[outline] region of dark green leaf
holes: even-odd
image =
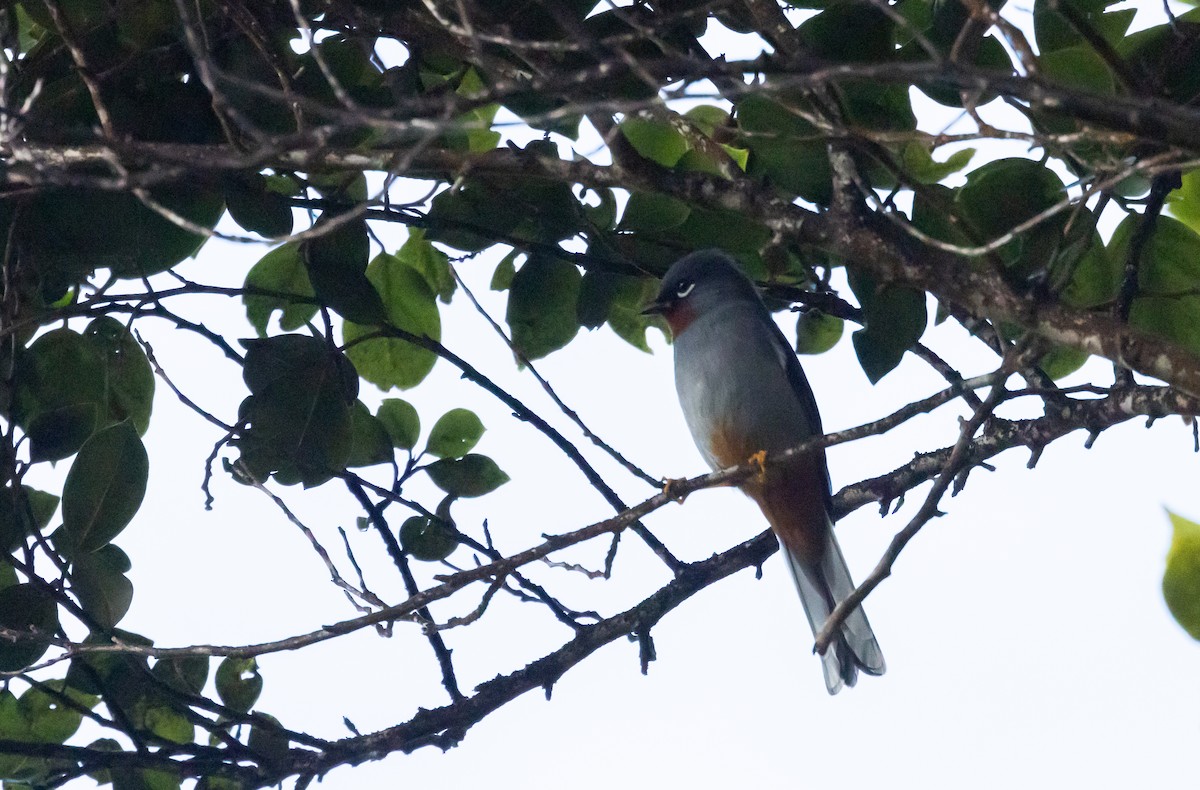
[[[394,447],[411,451],[415,447],[420,435],[420,420],[415,408],[405,400],[396,398],[390,398],[383,401],[377,413],[377,417],[383,424]]]
[[[242,373],[253,395],[244,401],[241,415],[250,426],[236,442],[248,471],[258,480],[270,472],[283,484],[302,482],[307,487],[321,484],[346,467],[352,447],[352,428],[350,408],[357,394],[358,380],[353,367],[342,354],[330,350],[322,339],[299,335],[285,335],[263,340],[244,341],[248,351]]]
[[[91,553],[81,553],[73,558],[71,577],[71,587],[86,612],[103,628],[110,629],[118,623],[127,612],[132,601],[133,586],[125,574],[130,568],[129,559],[121,549],[114,545],[109,544]]]
[[[392,442],[385,425],[368,411],[367,407],[360,401],[356,401],[351,408],[352,449],[346,465],[354,468],[392,462],[394,458]]]
[[[183,656],[159,659],[155,664],[152,671],[155,677],[177,691],[186,694],[200,694],[205,686],[209,672],[209,656]]]
[[[54,409],[40,411],[29,423],[27,433],[30,443],[30,458],[32,462],[61,460],[75,453],[92,434],[99,423],[99,413],[96,403],[78,403]]]
[[[646,338],[647,330],[651,327],[656,327],[666,335],[665,322],[660,316],[648,316],[641,313],[642,309],[657,291],[658,283],[651,277],[633,277],[620,275],[617,289],[608,314],[608,326],[622,339],[639,350],[649,353],[650,349]]]
[[[387,315],[381,296],[366,274],[370,244],[365,219],[342,221],[325,232],[301,243],[301,253],[311,285],[319,300],[348,320],[360,324],[371,325],[381,323]]]
[[[86,442],[73,463],[64,485],[62,503],[64,528],[79,552],[91,552],[105,545],[124,529],[136,513],[144,497],[149,469],[146,452],[131,422],[125,421],[99,431]]]
[[[248,712],[257,700],[262,690],[263,681],[254,658],[225,657],[218,667],[215,678],[217,693],[224,704],[236,711],[243,713]]]
[[[441,458],[459,458],[468,453],[477,443],[485,431],[483,424],[475,413],[467,409],[457,408],[447,412],[434,424],[427,441],[426,452]]]
[[[286,758],[289,745],[289,739],[278,720],[269,714],[257,713],[254,719],[247,742],[248,747],[269,764],[278,764]]]
[[[577,303],[577,318],[580,325],[590,330],[605,324],[625,276],[593,268],[584,274]]]
[[[107,412],[105,360],[98,346],[83,336],[67,328],[59,328],[42,335],[24,352],[17,356],[14,374],[16,386],[13,402],[13,417],[28,434],[36,430],[38,459],[59,460],[76,452],[90,434],[87,429],[90,415],[93,429]]]
[[[869,276],[857,271],[850,271],[850,284],[864,312],[865,327],[853,333],[852,340],[861,365],[871,383],[875,383],[899,364],[905,352],[919,340],[929,322],[924,293],[897,286],[880,286]]]
[[[577,305],[582,279],[578,269],[573,265],[548,256],[532,255],[513,278],[505,319],[511,328],[513,344],[529,360],[537,359],[565,346],[573,339],[579,328]]]
[[[231,178],[226,181],[224,193],[227,208],[231,216],[242,228],[269,238],[284,237],[293,231],[293,211],[287,200],[277,192],[269,189],[266,180],[262,175],[256,173],[248,176]]]
[[[21,583],[0,589],[0,626],[17,632],[30,633],[37,632],[37,636],[31,636],[18,641],[0,640],[0,671],[7,672],[20,671],[37,661],[49,647],[59,623],[56,603],[47,591],[30,583]]]
[[[1114,4],[1106,0],[1035,0],[1033,15],[1034,33],[1039,50],[1043,55],[1086,43],[1084,38],[1061,10],[1065,6],[1070,6],[1086,26],[1101,35],[1110,44],[1114,44],[1123,37],[1136,12],[1133,8],[1105,13],[1107,7]]]
[[[289,243],[271,250],[250,269],[245,280],[245,289],[256,289],[294,295],[295,299],[280,296],[245,293],[243,298],[248,320],[255,329],[259,337],[265,337],[271,316],[276,310],[281,311],[280,328],[286,332],[304,327],[318,311],[312,286],[297,243]]]
[[[92,321],[85,330],[84,335],[95,343],[105,364],[106,382],[107,422],[120,422],[129,418],[140,435],[144,434],[149,425],[155,389],[155,377],[149,362],[140,345],[126,326],[110,316],[103,316]]]
[[[824,138],[818,130],[801,117],[802,103],[796,101],[796,111],[761,95],[749,94],[737,103],[738,127],[742,133],[741,142],[750,152],[747,172],[752,176],[768,179],[774,185],[811,202],[827,204],[831,193],[831,176]]]
[[[367,268],[367,276],[383,299],[389,323],[396,328],[437,341],[441,336],[441,323],[435,295],[419,271],[394,256],[380,253]],[[343,340],[347,347],[347,354],[362,377],[385,391],[395,387],[406,389],[418,385],[431,370],[437,358],[435,353],[398,338],[378,338],[354,342],[377,330],[349,321],[343,325]]]
[[[456,531],[439,519],[434,519],[418,515],[408,518],[402,525],[399,533],[402,546],[414,559],[431,562],[445,560],[457,547],[459,542]]]
[[[970,223],[981,242],[988,242],[1003,235],[1019,224],[1058,203],[1065,195],[1065,188],[1059,176],[1039,162],[1022,158],[1010,158],[990,162],[967,175],[967,182],[957,193],[957,204],[962,217]],[[1012,275],[1019,281],[1046,268],[1061,244],[1064,219],[1057,216],[1031,229],[1000,249],[999,254],[1011,268]]]
[[[797,321],[795,349],[799,354],[822,354],[833,348],[844,333],[844,319],[829,315],[818,309],[808,309],[801,313]]]
[[[510,479],[489,457],[476,454],[469,454],[459,459],[444,459],[425,467],[430,477],[437,486],[448,493],[460,497],[477,497],[489,493],[505,483]]]

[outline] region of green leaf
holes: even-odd
[[[906,172],[921,184],[933,184],[965,168],[969,163],[975,153],[975,148],[966,148],[955,151],[943,162],[935,161],[932,156],[931,147],[917,141],[911,141],[904,146],[901,153],[901,162]]]
[[[149,468],[146,451],[131,421],[125,421],[96,432],[81,448],[68,474],[64,485],[62,503],[63,526],[77,549],[82,552],[91,552],[107,544],[128,525],[139,508],[145,493]]]
[[[208,678],[210,661],[208,656],[193,655],[158,659],[152,670],[154,677],[180,693],[197,695],[202,692]]]
[[[1173,530],[1173,537],[1167,556],[1162,585],[1164,599],[1173,617],[1194,639],[1200,640],[1200,525],[1168,511]]]
[[[87,707],[85,696],[66,687],[63,679],[47,680],[44,689],[32,687],[23,692],[18,701],[18,708],[27,725],[29,739],[35,742],[61,744],[74,735],[82,722],[83,715],[63,697]]]
[[[366,273],[370,244],[365,219],[354,219],[341,222],[328,231],[300,243],[301,253],[312,288],[320,301],[348,320],[367,325],[378,324],[385,320],[386,312],[381,297]],[[329,223],[318,221],[316,228]]]
[[[426,452],[441,458],[459,458],[468,453],[477,443],[485,431],[483,424],[474,412],[463,408],[456,408],[447,412],[434,424],[427,441]]]
[[[737,121],[742,135],[740,144],[751,151],[747,171],[750,176],[766,179],[779,188],[813,203],[828,204],[831,193],[831,175],[824,137],[816,128],[801,117],[802,102],[795,102],[795,110],[757,94],[748,94],[737,103]]]
[[[130,419],[140,435],[148,429],[153,406],[155,387],[155,377],[149,362],[140,345],[125,324],[109,316],[103,316],[92,321],[83,334],[96,345],[104,362],[107,406],[106,422],[119,422]]]
[[[394,447],[411,451],[415,446],[420,436],[420,422],[418,414],[415,408],[405,400],[396,398],[390,398],[383,401],[377,413],[377,417],[383,425]]]
[[[257,700],[262,690],[263,681],[254,658],[243,658],[225,657],[218,667],[215,679],[217,692],[222,702],[227,706],[240,713],[248,712]]]
[[[724,126],[729,122],[730,115],[725,109],[711,105],[699,105],[688,110],[683,115],[706,135],[711,137],[716,128]]]
[[[666,336],[665,321],[659,316],[646,316],[641,311],[656,292],[658,287],[657,281],[649,277],[635,277],[619,275],[617,287],[608,315],[608,325],[621,339],[643,352],[650,353],[650,348],[646,338],[649,327],[656,327]]]
[[[843,335],[844,329],[844,319],[829,315],[818,309],[812,308],[802,312],[797,321],[795,349],[798,353],[811,355],[825,353],[834,347]]]
[[[182,744],[191,743],[195,736],[195,725],[182,713],[164,704],[149,706],[142,715],[142,723],[144,727],[160,738],[172,743]]]
[[[507,307],[506,320],[510,327],[514,345],[528,360],[535,360],[565,346],[574,338],[579,328],[577,306],[582,279],[578,269],[572,264],[553,258],[536,254],[531,256],[513,278]]]
[[[250,269],[244,283],[246,289],[257,289],[295,295],[295,300],[285,296],[244,294],[243,299],[248,320],[255,329],[259,337],[265,337],[271,316],[276,311],[281,311],[280,328],[284,331],[292,331],[306,325],[315,315],[318,309],[313,289],[297,243],[288,243],[271,250]]]
[[[1039,162],[1022,158],[993,160],[968,174],[966,184],[956,193],[959,212],[975,231],[980,242],[989,242],[1004,235],[1016,226],[1058,203],[1065,197],[1065,188],[1059,176]],[[1011,275],[1019,281],[1046,268],[1061,245],[1065,218],[1056,216],[1023,233],[1000,249],[999,253],[1009,267]]]
[[[1200,169],[1183,173],[1181,186],[1171,192],[1167,197],[1167,206],[1172,215],[1187,225],[1194,231],[1200,233]]]
[[[29,583],[20,583],[0,589],[0,626],[23,633],[39,632],[36,637],[24,638],[19,641],[0,640],[0,672],[16,672],[24,669],[38,660],[47,650],[59,625],[57,607],[54,600],[46,590]]]
[[[589,204],[583,204],[583,211],[588,221],[599,230],[611,230],[616,219],[617,205],[615,193],[611,188],[588,189],[587,191],[597,195],[599,199],[599,204],[594,206]]]
[[[632,192],[629,197],[619,225],[619,229],[632,232],[653,234],[680,227],[686,221],[692,210],[688,204],[675,198],[652,192]]]
[[[1152,234],[1142,249],[1138,274],[1139,289],[1131,307],[1130,320],[1131,325],[1163,337],[1196,353],[1200,353],[1200,245],[1200,236],[1182,223],[1169,217],[1158,217]],[[1141,219],[1139,215],[1130,215],[1115,230],[1109,244],[1109,254],[1116,261],[1122,262],[1127,258],[1130,241]]]
[[[489,286],[491,291],[504,291],[509,289],[516,272],[515,261],[519,254],[515,249],[501,259],[493,273]]]
[[[116,625],[128,611],[133,595],[133,586],[125,574],[130,568],[130,562],[126,554],[117,546],[109,544],[92,553],[81,553],[74,557],[70,576],[72,589],[86,612],[103,628],[110,629]]]
[[[368,411],[367,407],[360,401],[356,401],[351,408],[352,448],[346,466],[357,468],[392,462],[394,459],[392,442],[385,425]]]
[[[420,273],[430,288],[444,304],[449,304],[457,287],[457,283],[451,271],[447,255],[433,246],[425,237],[425,232],[417,227],[409,230],[409,238],[396,254],[397,258]]]
[[[469,454],[459,459],[444,459],[424,467],[435,484],[444,491],[459,497],[477,497],[489,493],[510,480],[509,476],[500,469],[490,457],[476,454]]]
[[[863,309],[865,326],[853,334],[852,341],[861,366],[871,383],[876,383],[899,364],[905,352],[920,339],[928,323],[928,316],[924,293],[907,288],[892,286],[879,287],[872,277],[857,271],[850,271],[850,284]]]
[[[474,179],[467,179],[451,188],[444,190],[433,198],[427,218],[429,225],[427,232],[428,238],[468,252],[475,252],[491,246],[512,233],[513,229],[524,219],[520,206],[502,194],[493,186]]]
[[[441,561],[449,557],[459,544],[456,531],[440,519],[434,519],[418,515],[407,519],[402,525],[399,533],[402,546],[414,559],[428,562]]]
[[[639,155],[665,167],[673,167],[690,148],[687,138],[670,121],[633,116],[625,119],[619,127],[622,133]]]
[[[1116,95],[1116,83],[1114,75],[1106,63],[1088,43],[1081,44],[1044,53],[1038,59],[1042,72],[1056,83],[1069,88],[1077,88],[1101,95]]]
[[[1067,347],[1056,347],[1043,355],[1038,364],[1040,369],[1053,380],[1058,380],[1076,371],[1084,365],[1090,357],[1088,353]]]
[[[441,338],[441,323],[435,295],[419,272],[393,255],[379,254],[367,268],[367,276],[383,299],[389,324],[417,336],[423,336],[435,341]],[[377,330],[349,321],[343,325],[343,341],[347,346],[346,352],[363,378],[385,391],[395,387],[406,389],[418,385],[431,370],[437,358],[433,352],[397,338],[378,338],[354,342]]]

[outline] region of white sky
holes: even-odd
[[[331,773],[326,789],[486,785],[493,790],[632,786],[792,788],[798,786],[961,788],[1174,786],[1195,774],[1195,745],[1200,734],[1200,649],[1167,614],[1158,588],[1170,530],[1162,507],[1200,517],[1190,428],[1171,418],[1146,431],[1140,421],[1106,432],[1088,452],[1081,432],[1050,447],[1033,473],[1022,450],[1001,456],[996,472],[975,471],[966,490],[910,544],[890,577],[865,603],[888,662],[888,673],[832,698],[826,694],[803,613],[780,561],[772,556],[761,582],[745,571],[688,601],[653,630],[659,658],[642,678],[635,643],[613,643],[560,680],[550,704],[533,692],[489,717],[448,754],[429,749]],[[147,444],[152,462],[150,492],[135,522],[117,541],[133,559],[134,604],[122,627],[152,636],[160,646],[252,643],[303,632],[355,615],[303,537],[262,495],[217,473],[215,511],[202,511],[201,465],[218,433],[179,404],[161,384]],[[446,703],[431,652],[414,625],[398,624],[391,640],[365,631],[299,652],[261,658],[266,687],[258,707],[296,729],[331,738],[344,736],[343,715],[365,732],[407,720],[417,709]],[[532,546],[540,533],[568,531],[612,513],[546,439],[441,361],[428,381],[405,397],[418,406],[425,428],[452,406],[475,408],[489,429],[477,450],[492,455],[514,480],[491,496],[454,506],[460,526],[478,536],[483,517],[506,553]],[[704,472],[675,402],[669,349],[656,335],[654,355],[642,355],[603,328],[537,365],[593,430],[656,475],[679,477]],[[447,632],[464,690],[554,650],[571,635],[540,608],[499,595],[480,624]],[[847,335],[830,354],[803,360],[830,431],[872,420],[944,384],[913,356],[873,388],[860,371]],[[565,431],[633,504],[653,492],[586,445],[460,294],[443,312],[444,342]],[[649,517],[647,524],[684,559],[703,559],[761,531],[763,518],[738,491],[702,491]],[[403,599],[403,588],[376,535],[353,531],[358,508],[331,484],[324,490],[275,489],[318,535],[351,579],[335,527],[346,527],[372,588],[389,602]],[[198,401],[230,420],[244,391],[239,370],[197,340],[160,324],[147,334],[172,379]],[[962,409],[956,404],[891,434],[829,451],[835,488],[889,470],[920,452],[953,443]],[[665,571],[632,534],[625,536],[613,581],[603,582],[548,568],[530,572],[576,606],[618,612],[668,581]],[[868,507],[839,523],[838,534],[857,579],[864,577],[926,490],[917,489],[899,514],[882,519]],[[237,284],[264,249],[213,242],[186,271],[204,282]],[[951,326],[931,330],[925,341],[969,374],[987,372],[992,361]],[[251,335],[238,303],[195,299],[183,311],[234,337]],[[487,290],[495,255],[459,267],[493,316],[503,317],[504,297]],[[441,619],[470,611],[477,599],[462,597],[434,610]],[[567,555],[597,567],[607,541]],[[1107,366],[1093,361],[1083,372],[1105,383]],[[364,384],[364,399],[383,396]],[[417,568],[427,581],[437,566]]]

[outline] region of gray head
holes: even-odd
[[[673,334],[677,336],[700,315],[722,304],[744,300],[758,301],[759,297],[752,282],[743,274],[731,257],[719,250],[709,249],[695,252],[684,257],[671,266],[664,276],[658,294],[643,312],[647,314],[661,314],[667,319]]]

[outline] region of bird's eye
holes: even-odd
[[[695,287],[695,282],[688,282],[686,281],[679,284],[676,291],[676,297],[682,299],[689,295]]]

